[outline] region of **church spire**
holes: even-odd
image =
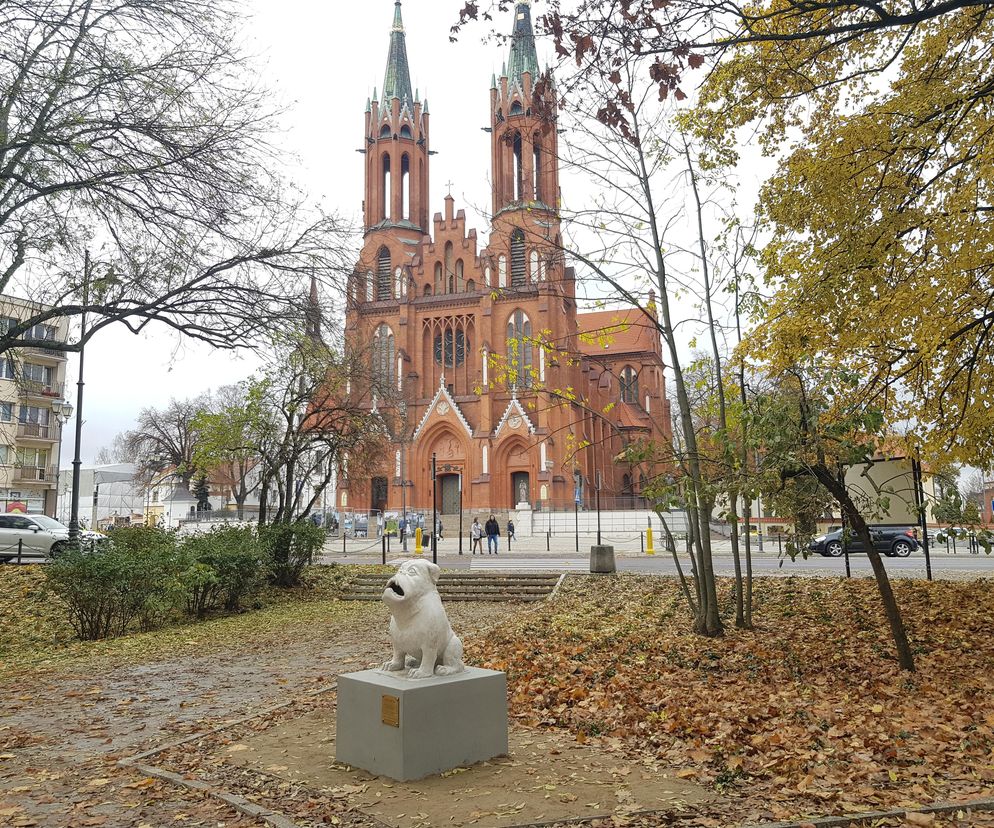
[[[531,74],[533,82],[539,77],[539,66],[531,17],[531,0],[518,0],[515,5],[515,19],[512,35],[511,50],[506,73],[512,86],[516,84],[520,87],[523,85],[522,76],[526,72]]]
[[[405,30],[402,18],[401,0],[396,0],[394,21],[391,33],[388,59],[383,88],[383,100],[388,106],[391,99],[396,98],[400,100],[402,105],[405,101],[409,104],[413,103],[412,86],[406,48]]]

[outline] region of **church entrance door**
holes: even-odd
[[[448,515],[458,514],[460,505],[459,478],[459,474],[446,474],[440,476],[439,486],[440,496],[441,514]]]
[[[530,505],[530,478],[528,472],[515,472],[511,475],[512,485],[512,505],[515,506],[522,503],[526,503]]]
[[[373,477],[371,483],[371,510],[381,512],[385,511],[387,505],[388,491],[388,482],[386,477]]]

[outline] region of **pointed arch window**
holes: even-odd
[[[541,137],[539,133],[535,133],[533,137],[534,152],[533,161],[533,189],[535,201],[542,202],[544,193],[542,187],[541,166],[542,162]]]
[[[374,335],[373,352],[373,372],[377,385],[376,390],[380,393],[384,393],[393,388],[396,376],[395,372],[396,360],[395,342],[393,332],[387,324],[383,323],[377,329]]]
[[[533,356],[532,325],[526,314],[522,310],[518,309],[513,312],[508,321],[507,330],[507,364],[508,386],[515,388],[530,388],[532,384],[532,368]]]
[[[455,277],[454,254],[454,248],[452,242],[447,242],[444,249],[445,283],[445,292],[450,293],[455,293]]]
[[[527,284],[525,238],[524,231],[520,228],[516,228],[511,235],[511,285],[513,288],[522,287]]]
[[[391,167],[390,156],[384,152],[382,159],[381,192],[381,220],[387,220],[390,216],[391,194]]]
[[[464,269],[464,263],[462,259],[458,259],[456,262],[455,271],[456,292],[463,292],[465,288]]]
[[[408,220],[411,218],[411,186],[410,159],[408,155],[403,154],[401,164],[401,190],[402,206],[401,219]]]
[[[393,298],[391,287],[391,259],[389,250],[385,246],[380,248],[378,255],[376,281],[376,301],[385,301]]]
[[[513,180],[514,188],[513,201],[521,201],[523,198],[523,161],[522,157],[523,147],[522,137],[520,132],[515,132],[512,141],[513,155]]]
[[[413,139],[413,134],[410,127],[406,124],[401,127],[400,134],[400,138]]]
[[[441,262],[436,262],[434,270],[434,290],[436,296],[444,292],[443,266]]]
[[[464,364],[470,345],[469,338],[462,325],[447,325],[444,329],[437,332],[434,337],[433,344],[434,359],[436,364],[448,368],[459,367]]]
[[[622,371],[619,383],[622,403],[637,405],[639,401],[639,392],[638,373],[630,366],[626,366]]]

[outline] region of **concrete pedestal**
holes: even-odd
[[[533,512],[531,506],[528,503],[516,505],[516,516],[513,518],[515,522],[515,533],[518,538],[531,537],[533,534]]]
[[[592,545],[590,553],[590,572],[597,574],[607,574],[616,572],[614,549],[613,545]]]
[[[463,673],[426,679],[407,679],[372,670],[339,675],[336,735],[336,761],[399,781],[413,780],[508,754],[507,686],[505,673],[468,667]]]

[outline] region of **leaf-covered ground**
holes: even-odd
[[[152,632],[96,642],[81,642],[76,640],[66,614],[56,598],[44,589],[44,569],[39,566],[0,566],[0,681],[25,672],[72,669],[74,665],[90,666],[97,662],[134,663],[188,649],[197,653],[208,651],[213,647],[228,648],[235,642],[273,633],[286,621],[305,622],[308,617],[325,620],[349,608],[337,600],[345,586],[361,574],[385,570],[381,567],[315,567],[307,572],[308,588],[288,591],[270,590],[260,596],[258,609],[244,613],[221,615],[205,623],[186,621]]]
[[[994,582],[957,583],[897,582],[896,589],[916,652],[918,671],[911,675],[898,670],[872,580],[763,579],[756,584],[756,631],[730,630],[725,637],[709,641],[688,633],[688,616],[673,580],[621,575],[603,579],[570,579],[558,600],[470,645],[467,656],[477,664],[508,671],[513,716],[535,727],[566,727],[580,740],[595,739],[629,753],[647,753],[683,769],[681,774],[724,792],[736,823],[715,816],[714,826],[814,814],[851,813],[994,795]],[[961,824],[982,824],[979,816]]]
[[[508,670],[513,716],[536,728],[559,727],[615,750],[675,767],[721,794],[721,805],[680,825],[729,826],[809,814],[848,812],[991,795],[994,784],[994,641],[990,633],[994,607],[994,583],[896,583],[916,650],[920,671],[910,676],[898,671],[871,581],[763,579],[757,583],[757,630],[706,641],[687,632],[687,615],[672,580],[644,576],[607,578],[571,577],[553,602],[529,608],[475,604],[449,606],[450,617],[467,645],[467,661]],[[255,824],[213,801],[116,766],[119,758],[290,700],[307,710],[313,693],[340,672],[371,664],[389,650],[385,609],[379,604],[341,603],[336,595],[359,568],[316,569],[314,590],[267,596],[261,610],[104,642],[74,643],[56,605],[40,590],[41,571],[34,567],[0,567],[0,692],[5,700],[0,723],[0,826],[203,826],[239,828]],[[974,813],[908,823],[971,828],[994,826],[994,815]],[[345,818],[342,802],[323,803],[315,792],[300,791],[301,809]],[[260,789],[241,792],[277,807],[289,794],[260,779]],[[617,824],[665,825],[665,818],[647,817]]]

